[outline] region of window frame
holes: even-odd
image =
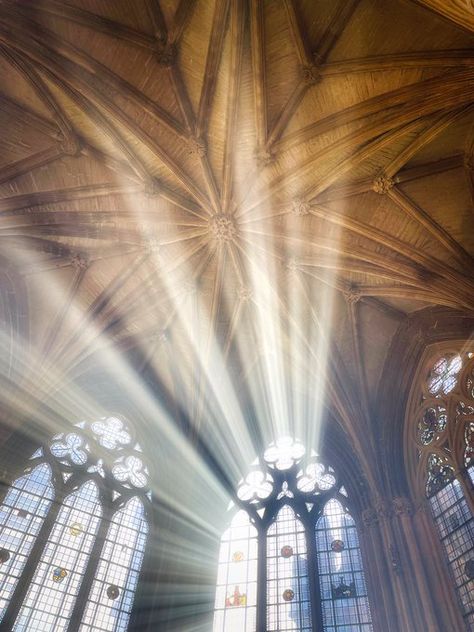
[[[367,588],[372,630],[374,626],[373,611],[367,577],[364,566],[364,555],[360,536],[362,531],[355,508],[348,495],[342,493],[344,486],[337,470],[332,468],[327,459],[318,455],[313,451],[309,456],[296,460],[291,467],[281,470],[268,464],[262,456],[258,458],[249,471],[259,470],[271,476],[273,480],[273,488],[271,493],[266,499],[243,501],[235,495],[234,506],[228,513],[230,525],[235,514],[242,509],[249,515],[250,521],[257,531],[258,558],[257,563],[257,581],[256,632],[265,632],[267,628],[267,545],[268,530],[275,521],[280,510],[286,505],[292,507],[296,519],[300,521],[304,529],[307,557],[311,616],[312,624],[311,629],[315,632],[319,632],[325,629],[323,621],[319,566],[318,565],[316,541],[316,526],[319,520],[323,516],[326,505],[331,499],[336,499],[353,520],[357,534],[362,561],[362,570]],[[327,490],[304,492],[297,488],[297,475],[311,463],[321,463],[334,477],[336,483]],[[286,481],[289,491],[297,491],[292,498],[287,496],[278,498],[281,488]],[[258,509],[265,509],[262,518],[258,513]],[[311,510],[307,506],[307,502],[312,505]]]
[[[466,445],[464,431],[472,416],[459,413],[459,403],[474,407],[474,395],[468,392],[466,381],[469,371],[474,377],[474,356],[468,357],[468,354],[474,354],[474,343],[464,340],[451,340],[426,348],[416,369],[407,404],[404,428],[404,460],[409,485],[414,504],[426,510],[427,522],[439,551],[443,574],[442,582],[451,592],[461,620],[468,629],[468,618],[474,616],[474,610],[466,614],[462,605],[457,583],[454,577],[442,535],[438,527],[432,500],[455,480],[459,484],[465,502],[474,517],[474,503],[473,486],[469,472],[474,470],[474,459],[467,465],[465,461]],[[456,376],[456,384],[447,393],[440,387],[436,393],[430,392],[429,381],[433,374],[435,365],[441,358],[452,357],[456,355],[463,355],[463,364]],[[446,422],[442,430],[436,430],[434,438],[425,444],[419,437],[419,424],[422,412],[430,407],[434,408],[436,403],[445,411]],[[446,476],[444,481],[428,491],[430,475],[430,460],[432,456],[438,458],[451,472],[451,476]]]
[[[73,605],[66,632],[77,632],[82,624],[81,616],[85,609],[113,515],[125,506],[132,498],[139,498],[143,508],[143,515],[148,527],[148,531],[143,554],[143,559],[135,591],[127,631],[134,629],[136,617],[136,603],[140,599],[144,576],[149,574],[151,563],[149,559],[150,542],[156,520],[150,483],[153,477],[153,469],[151,461],[140,447],[140,454],[148,471],[148,483],[144,488],[122,486],[118,481],[113,485],[110,474],[104,478],[97,472],[88,472],[73,465],[62,465],[57,457],[52,454],[50,448],[58,436],[78,433],[88,437],[97,444],[90,427],[94,422],[114,418],[119,419],[132,437],[130,443],[120,453],[125,456],[129,452],[135,452],[134,446],[148,445],[141,436],[140,429],[129,422],[123,414],[107,411],[106,415],[86,421],[82,419],[65,427],[56,427],[48,435],[42,430],[40,440],[35,441],[19,432],[14,434],[3,447],[9,454],[7,458],[7,466],[3,472],[5,480],[0,495],[0,504],[2,504],[9,491],[18,479],[29,474],[41,463],[46,463],[51,469],[51,483],[54,493],[51,505],[35,538],[28,557],[28,561],[11,596],[3,618],[0,622],[0,631],[12,630],[23,604],[30,585],[65,498],[78,490],[89,480],[97,485],[102,514],[99,525]],[[19,460],[17,456],[19,452],[32,455]],[[68,479],[64,481],[62,473],[72,473]],[[42,456],[34,457],[38,449],[42,449]],[[77,423],[85,423],[85,429],[78,426]]]

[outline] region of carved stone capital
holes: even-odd
[[[301,66],[301,75],[304,82],[308,85],[314,85],[318,83],[321,78],[321,74],[319,66],[315,64],[310,64],[312,65],[307,65]]]
[[[392,189],[395,183],[394,179],[384,174],[381,174],[375,179],[372,185],[373,191],[381,195],[385,194]]]
[[[229,242],[237,235],[237,229],[232,218],[224,214],[217,214],[210,217],[208,228],[209,228],[209,232],[213,238],[220,242]]]
[[[379,520],[377,512],[374,507],[368,507],[362,511],[362,521],[365,527],[370,527],[378,523]]]
[[[309,214],[311,208],[310,204],[301,198],[295,198],[292,202],[291,209],[291,213],[296,216],[303,216]]]
[[[159,40],[157,44],[156,54],[156,58],[159,64],[168,67],[172,66],[176,62],[177,56],[177,49],[176,45],[165,42]]]
[[[411,502],[408,498],[404,497],[395,497],[392,502],[393,510],[395,515],[399,516],[403,515],[407,515],[409,516],[413,514],[413,507]]]
[[[385,501],[384,499],[378,498],[375,503],[375,507],[378,516],[381,521],[386,521],[391,519],[393,515],[391,503]]]
[[[71,266],[78,270],[85,270],[89,267],[90,263],[88,256],[84,253],[76,253],[71,256],[70,262]]]
[[[189,154],[194,155],[201,157],[205,156],[207,153],[207,147],[205,141],[201,138],[194,137],[189,140]]]

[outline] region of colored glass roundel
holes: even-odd
[[[67,571],[63,568],[58,567],[53,570],[52,577],[53,581],[57,583],[61,583],[65,578],[67,575]]]
[[[287,545],[286,545],[281,548],[281,556],[284,558],[290,558],[293,554],[293,549],[291,546]]]
[[[0,551],[0,564],[6,563],[9,559],[10,557],[10,553],[7,549],[3,548],[1,548]]]
[[[332,551],[337,552],[342,552],[344,550],[345,546],[343,541],[339,539],[336,539],[332,541],[331,546]]]
[[[119,587],[115,585],[111,585],[107,587],[106,593],[108,598],[112,600],[113,600],[117,599],[120,593]]]
[[[293,600],[294,598],[294,591],[291,589],[286,589],[283,593],[283,600],[288,602]]]
[[[83,525],[77,522],[76,522],[72,524],[71,525],[69,529],[71,535],[75,537],[79,536],[83,531],[84,530]]]
[[[232,560],[234,562],[242,562],[244,559],[244,553],[241,551],[237,551],[233,553]]]

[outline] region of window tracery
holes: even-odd
[[[109,417],[91,423],[81,422],[67,432],[56,435],[49,444],[37,449],[30,459],[24,475],[11,484],[0,507],[0,622],[15,632],[31,630],[75,632],[121,632],[127,629],[144,554],[148,527],[149,496],[148,485],[149,474],[144,455],[134,438],[133,431],[118,417]]]
[[[323,630],[327,632],[342,632],[350,628],[354,632],[372,632],[371,618],[356,528],[347,508],[347,494],[333,468],[312,452],[308,456],[302,443],[287,437],[273,443],[251,467],[249,474],[242,480],[237,491],[238,508],[221,541],[215,605],[214,632],[228,632],[232,630],[251,632],[262,629],[272,632]]]
[[[468,630],[474,630],[474,529],[474,520],[472,512],[472,485],[474,481],[473,450],[474,446],[474,354],[469,351],[458,352],[450,351],[431,360],[427,365],[418,394],[414,399],[414,416],[416,420],[411,439],[416,448],[415,466],[412,470],[415,488],[419,490],[419,495],[427,497],[455,588],[458,594],[462,613]]]

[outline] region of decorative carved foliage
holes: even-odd
[[[404,497],[394,497],[392,503],[394,512],[396,516],[405,515],[412,515],[413,511],[413,507],[411,502],[408,498]]]
[[[321,79],[321,73],[319,68],[315,63],[310,65],[306,65],[301,67],[301,76],[306,85],[314,85],[318,83]]]
[[[89,266],[89,257],[84,253],[76,253],[71,257],[70,261],[72,266],[78,270],[86,270]]]
[[[308,215],[310,213],[311,205],[303,199],[299,198],[295,198],[292,203],[291,208],[291,212],[293,215],[300,216]]]
[[[82,145],[79,139],[75,135],[71,133],[59,141],[61,151],[66,155],[73,157],[79,156],[82,150]]]
[[[220,242],[229,242],[237,235],[237,229],[232,218],[223,214],[216,214],[211,217],[208,224],[209,232],[213,238]]]
[[[382,174],[376,178],[373,183],[372,187],[373,191],[381,195],[385,194],[392,189],[395,183],[394,179],[386,175]]]
[[[194,137],[189,140],[188,144],[189,148],[189,152],[191,155],[195,155],[199,157],[204,157],[207,153],[207,147],[204,139],[200,138],[196,138]]]
[[[175,44],[161,41],[162,40],[158,40],[157,44],[156,53],[156,58],[159,64],[164,66],[169,67],[175,64],[177,56],[177,48]]]

